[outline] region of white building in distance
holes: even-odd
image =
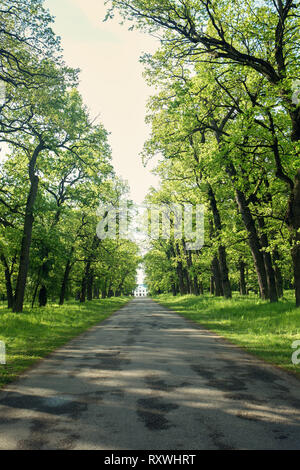
[[[137,297],[147,297],[148,293],[148,290],[146,285],[144,284],[139,284],[135,290],[134,292],[134,296]]]

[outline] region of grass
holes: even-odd
[[[75,302],[67,302],[63,307],[56,304],[50,304],[43,308],[25,308],[23,314],[14,314],[2,305],[0,305],[0,341],[4,341],[6,346],[6,365],[0,365],[0,388],[12,381],[22,372],[39,360],[47,355],[52,351],[91,327],[101,322],[128,302],[128,298],[123,297],[121,298],[113,298],[101,300],[96,300],[82,304]]]
[[[292,343],[296,340],[300,340],[300,309],[295,309],[295,301],[292,292],[286,292],[284,299],[277,303],[273,304],[261,300],[253,294],[246,298],[235,293],[232,299],[216,298],[209,295],[198,297],[190,295],[179,297],[164,294],[153,298],[154,300],[210,330],[224,337],[252,354],[261,358],[300,377],[300,365],[294,365],[291,360],[293,352]]]

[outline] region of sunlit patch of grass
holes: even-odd
[[[198,297],[190,295],[182,296],[161,295],[154,298],[163,305],[177,312],[228,339],[233,343],[242,347],[249,352],[267,361],[294,373],[300,377],[300,365],[293,365],[291,358],[293,353],[292,344],[295,340],[300,340],[300,309],[295,307],[295,300],[292,292],[286,292],[284,299],[272,304],[259,298],[253,294],[247,297],[235,293],[232,299],[217,298],[210,295],[206,295]]]
[[[42,308],[25,308],[23,313],[19,314],[13,313],[0,304],[0,341],[4,342],[6,346],[6,365],[0,365],[0,388],[15,379],[19,374],[55,349],[64,344],[69,340],[102,321],[108,317],[128,302],[128,298],[123,297],[99,300],[95,300],[81,304],[77,302],[68,302],[63,306],[52,304]]]

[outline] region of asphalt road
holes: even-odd
[[[136,299],[105,321],[56,351],[0,393],[0,449],[52,449],[153,450],[249,449],[300,449],[300,381],[254,358],[222,339],[147,299]]]

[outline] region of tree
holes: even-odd
[[[124,195],[122,182],[118,180],[111,165],[111,152],[104,127],[91,118],[76,87],[78,71],[67,67],[63,60],[60,40],[51,29],[52,17],[44,7],[42,0],[18,0],[12,1],[2,0],[0,8],[0,89],[5,85],[5,95],[1,94],[0,113],[0,142],[9,148],[4,160],[0,164],[1,179],[0,186],[0,271],[2,279],[1,290],[5,287],[8,306],[16,312],[22,312],[24,300],[30,300],[33,307],[37,298],[40,306],[45,306],[49,297],[53,299],[59,296],[61,305],[69,294],[85,282],[88,300],[98,295],[103,267],[106,284],[109,277],[109,262],[113,267],[113,274],[109,280],[110,290],[114,292],[127,292],[134,284],[138,257],[136,244],[103,244],[103,249],[112,250],[111,257],[104,263],[99,240],[96,236],[97,217],[96,212],[99,202],[118,197],[118,191]],[[131,256],[125,269],[125,256]]]
[[[151,100],[149,118],[153,129],[151,139],[146,143],[144,155],[146,159],[159,152],[165,157],[158,170],[164,181],[182,181],[182,200],[187,200],[188,181],[195,186],[189,190],[193,195],[197,190],[207,200],[212,213],[211,224],[211,239],[221,239],[218,243],[218,258],[212,252],[212,265],[214,284],[220,278],[219,286],[215,286],[215,292],[220,293],[224,292],[224,283],[221,279],[222,268],[226,274],[226,253],[231,243],[229,234],[226,248],[224,244],[226,232],[220,223],[223,218],[228,220],[228,211],[237,225],[238,221],[232,214],[232,204],[238,204],[249,238],[249,242],[256,268],[262,297],[270,296],[271,301],[277,301],[276,283],[270,251],[270,241],[267,235],[264,217],[270,217],[270,201],[278,212],[278,221],[284,222],[282,208],[283,198],[276,206],[278,188],[287,201],[288,196],[282,183],[270,184],[269,178],[275,170],[270,156],[266,160],[267,148],[271,148],[265,134],[261,132],[261,121],[253,123],[243,106],[249,106],[248,95],[240,91],[236,100],[234,93],[234,83],[228,97],[218,83],[223,71],[214,66],[213,71],[206,66],[205,71],[197,68],[197,75],[188,76],[192,71],[183,72],[179,65],[163,63],[158,76],[156,73],[163,54],[159,52],[157,56],[151,59],[149,70],[150,80],[160,80],[162,91]],[[165,193],[174,196],[174,187],[168,183]],[[222,217],[216,200],[223,206]],[[254,215],[251,205],[260,213]],[[274,238],[274,230],[269,232],[270,238]],[[234,192],[230,191],[233,185]]]
[[[49,13],[43,6],[43,0],[1,0],[0,11],[1,30],[0,32],[1,42],[0,59],[0,80],[14,88],[38,88],[42,86],[48,86],[50,78],[57,81],[58,78],[49,64],[55,62],[57,66],[62,66],[63,63],[61,53],[60,38],[54,34],[51,28],[51,24],[54,20]]]
[[[292,0],[282,0],[258,2],[252,0],[242,3],[237,1],[191,0],[179,2],[172,0],[146,2],[142,0],[131,1],[111,0],[108,17],[112,16],[115,9],[119,10],[124,19],[133,20],[136,27],[146,30],[160,32],[164,46],[164,63],[171,59],[181,61],[190,66],[199,66],[203,63],[223,72],[227,80],[227,72],[241,76],[239,83],[246,94],[248,107],[246,116],[248,123],[244,141],[240,140],[240,146],[248,138],[250,119],[255,126],[261,126],[259,133],[267,132],[273,166],[273,177],[282,181],[286,186],[288,197],[284,219],[290,233],[296,297],[296,304],[300,307],[300,182],[299,158],[300,124],[300,103],[294,100],[295,92],[293,86],[295,78],[299,76],[298,46],[299,42],[299,16],[297,12],[299,5]],[[246,202],[238,189],[236,194],[245,222],[252,234],[250,238],[263,291],[267,291],[263,273],[263,266],[269,256],[259,259],[260,244],[257,240]],[[225,94],[233,99],[233,111],[242,114],[236,91],[216,74],[214,80]],[[235,174],[236,167],[230,176],[236,184],[240,174]],[[293,170],[288,166],[287,161],[292,154]],[[268,271],[269,283],[272,275],[269,265]],[[286,124],[282,127],[283,115]],[[223,145],[223,156],[226,150]],[[288,154],[284,151],[288,146]],[[249,78],[245,79],[246,71]]]

